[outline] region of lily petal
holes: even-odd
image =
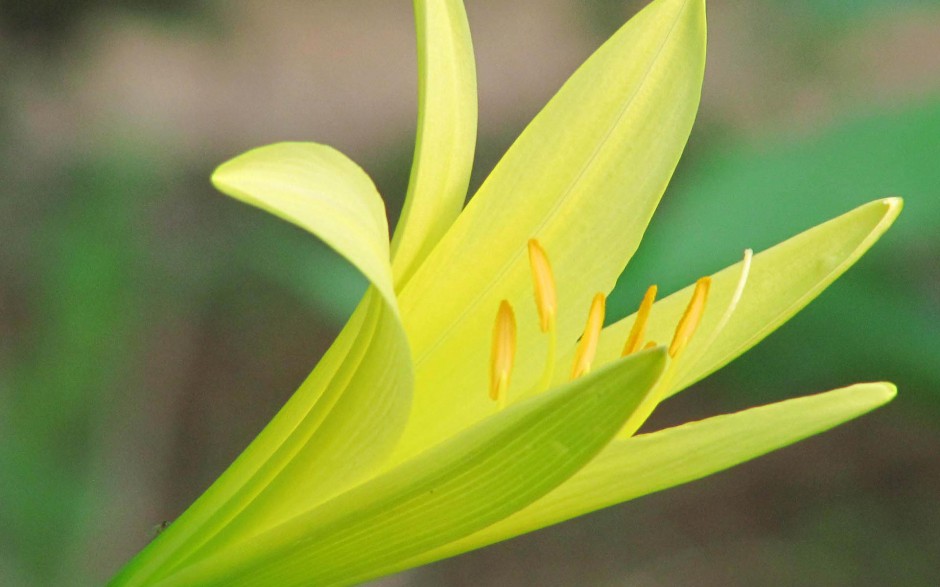
[[[408,191],[401,217],[392,242],[393,264],[396,286],[400,289],[457,217],[466,199],[476,140],[477,110],[475,65],[467,17],[462,0],[414,0],[418,56],[418,125],[415,151]]]
[[[578,470],[604,447],[658,379],[665,363],[665,353],[661,347],[630,357],[531,400],[514,405],[398,467],[273,530],[172,575],[162,585],[222,584],[227,585],[351,585],[401,568],[399,562],[483,528],[543,496]]]
[[[284,521],[299,509],[312,507],[373,473],[396,441],[408,415],[413,379],[410,356],[398,312],[392,284],[384,210],[379,196],[364,171],[332,148],[311,144],[285,143],[253,150],[219,167],[212,180],[221,191],[274,213],[314,233],[363,272],[373,284],[340,336],[302,386],[230,468],[176,521],[129,564],[115,580],[114,585],[133,585],[164,576],[197,552],[215,549]]]
[[[386,299],[390,308],[397,309],[389,258],[388,228],[385,207],[370,178],[360,167],[332,147],[314,143],[284,142],[253,149],[221,165],[212,176],[213,185],[225,194],[271,213],[314,234],[358,268]]]
[[[610,291],[639,242],[676,165],[691,128],[700,97],[705,55],[705,13],[703,0],[656,0],[634,17],[582,65],[514,143],[465,210],[401,292],[400,300],[416,362],[416,396],[412,418],[397,456],[402,459],[481,418],[494,409],[485,396],[489,323],[502,298],[519,310],[519,349],[541,348],[527,260],[527,241],[536,236],[551,256],[559,297],[558,339],[575,341],[582,327],[582,312],[596,292]],[[528,352],[517,356],[515,379],[523,389],[539,380],[542,352]],[[433,386],[437,380],[454,383],[446,392]]]
[[[415,566],[475,549],[606,507],[705,477],[834,427],[885,404],[895,396],[896,388],[888,383],[867,383],[786,401],[691,423],[657,432],[614,441],[596,458],[569,480],[525,509],[466,538],[412,559],[408,566]]]
[[[721,319],[738,283],[742,263],[730,266],[712,276],[708,306],[697,333],[686,350],[687,362],[683,356],[664,398],[675,394],[723,366],[759,342],[804,307],[858,260],[894,222],[904,203],[898,197],[871,202],[808,230],[753,257],[750,273],[738,305],[718,336],[711,336]],[[689,286],[654,304],[647,327],[647,340],[668,341],[692,294],[694,286]],[[635,319],[635,314],[605,328],[598,347],[597,361],[601,363],[617,358]],[[566,356],[573,356],[573,349],[566,349]]]

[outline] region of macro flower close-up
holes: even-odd
[[[631,316],[616,320],[606,315],[604,303],[638,247],[686,146],[700,102],[706,55],[705,0],[654,0],[612,36],[573,75],[529,124],[466,204],[477,135],[476,77],[469,28],[462,1],[415,0],[419,73],[418,134],[404,208],[391,236],[382,198],[364,170],[331,146],[287,141],[251,150],[221,165],[211,178],[217,190],[295,224],[326,243],[368,279],[370,287],[328,351],[294,395],[221,477],[117,574],[112,585],[345,585],[359,583],[482,547],[723,470],[853,419],[893,399],[896,390],[891,383],[864,383],[650,432],[641,428],[658,405],[735,359],[798,312],[862,256],[890,226],[903,207],[899,198],[873,200],[761,252],[746,250],[726,268],[663,297],[651,283]]]

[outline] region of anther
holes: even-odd
[[[574,379],[589,372],[596,353],[599,338],[604,322],[606,297],[601,293],[597,293],[593,298],[584,332],[577,347],[571,378]]]
[[[649,315],[657,294],[657,285],[651,285],[647,290],[642,300],[636,315],[636,317],[622,352],[622,356],[626,356],[635,352],[640,349]]]
[[[516,343],[516,324],[513,311],[508,301],[503,300],[499,307],[493,332],[493,339],[491,356],[490,389],[489,397],[497,402],[500,408],[505,406],[508,387],[513,366]]]
[[[554,325],[557,309],[557,298],[552,270],[546,253],[536,239],[529,239],[528,244],[529,259],[533,280],[534,294],[540,321],[541,332],[549,332]]]
[[[698,362],[704,355],[707,349],[711,347],[720,336],[723,330],[734,314],[742,298],[746,284],[748,280],[754,252],[750,249],[745,249],[737,283],[729,301],[720,319],[714,327],[710,328],[710,335],[705,344],[699,346],[699,350],[694,357],[685,357],[683,360],[684,366],[680,375],[684,376],[698,367]]]
[[[711,281],[710,277],[702,277],[697,281],[690,301],[676,328],[675,333],[668,350],[669,356],[675,358],[685,349],[692,337],[702,317]]]

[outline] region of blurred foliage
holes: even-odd
[[[54,45],[61,42],[70,35],[83,18],[93,13],[118,9],[140,11],[152,16],[163,18],[183,18],[190,17],[205,6],[206,0],[8,0],[0,0],[0,30],[17,40],[37,43],[44,45]]]
[[[13,329],[7,328],[0,358],[0,485],[3,506],[0,511],[0,585],[57,584],[68,570],[62,567],[66,559],[50,559],[49,551],[62,552],[87,540],[83,534],[107,516],[111,481],[102,470],[110,429],[120,428],[129,404],[145,405],[152,392],[146,374],[148,353],[159,352],[161,329],[199,320],[205,306],[220,309],[230,329],[248,325],[259,308],[274,307],[296,314],[303,307],[316,308],[323,318],[326,332],[337,331],[366,287],[362,277],[325,246],[310,242],[305,233],[211,193],[207,179],[210,168],[199,169],[201,186],[177,196],[166,194],[179,180],[180,169],[158,155],[131,148],[115,148],[104,155],[88,154],[46,181],[33,183],[23,194],[7,193],[4,204],[14,223],[38,204],[45,219],[40,232],[6,231],[6,236],[19,236],[18,249],[1,259],[5,304]],[[236,445],[217,458],[223,467],[242,448]],[[180,203],[194,192],[208,197]],[[275,362],[278,357],[261,352],[260,359]],[[80,573],[72,573],[72,580],[84,585]],[[218,236],[232,234],[234,241]]]
[[[875,18],[889,11],[903,11],[923,7],[931,8],[935,6],[935,0],[757,0],[751,3],[750,11],[771,11],[775,14],[785,13],[798,16],[801,20],[798,32],[804,35],[847,28],[852,26],[854,21],[870,18]],[[586,16],[597,31],[606,36],[616,29],[619,23],[642,8],[647,2],[643,0],[596,0],[584,5]]]
[[[51,582],[57,569],[49,563],[49,550],[64,551],[95,498],[88,494],[95,448],[108,405],[119,400],[119,382],[128,376],[129,360],[138,344],[145,301],[140,263],[142,244],[134,229],[141,201],[126,198],[127,189],[145,193],[149,177],[136,162],[127,160],[105,167],[75,165],[52,183],[56,189],[76,196],[57,200],[48,212],[42,234],[30,233],[30,255],[24,259],[29,266],[15,268],[40,280],[31,289],[34,295],[22,300],[31,321],[29,332],[18,332],[20,344],[12,347],[4,383],[3,412],[15,432],[0,444],[0,486],[5,487],[0,520],[6,552],[11,552],[44,583]]]
[[[771,4],[786,5],[793,10],[810,15],[827,23],[831,26],[842,26],[857,18],[876,16],[890,10],[907,9],[918,7],[931,7],[936,4],[931,0],[855,0],[849,3],[842,0],[763,0]]]

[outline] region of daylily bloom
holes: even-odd
[[[698,108],[705,62],[705,0],[654,0],[583,64],[515,142],[463,211],[476,135],[475,73],[466,16],[460,0],[415,0],[419,55],[419,119],[417,145],[404,211],[390,243],[383,203],[366,173],[339,152],[317,143],[283,143],[255,149],[221,166],[212,178],[219,190],[289,220],[325,241],[367,277],[372,285],[335,342],[294,396],[229,469],[114,580],[114,585],[340,585],[356,583],[480,547],[620,502],[703,477],[842,423],[889,401],[896,391],[890,383],[863,384],[650,433],[634,435],[657,404],[734,359],[793,315],[859,258],[890,225],[902,206],[897,198],[871,202],[756,255],[746,250],[743,260],[659,301],[652,286],[634,315],[605,326],[605,297],[632,256],[677,164]]]

